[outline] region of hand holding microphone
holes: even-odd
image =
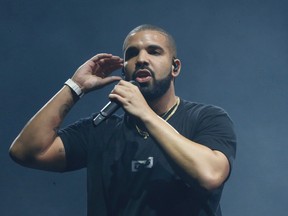
[[[98,115],[93,119],[93,124],[96,126],[100,124],[102,122],[108,118],[114,113],[121,107],[119,103],[113,101],[109,101],[100,111]],[[136,81],[132,80],[129,82],[138,87],[139,87],[139,85]]]

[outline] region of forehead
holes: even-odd
[[[125,50],[129,47],[133,46],[134,47],[144,47],[152,45],[156,45],[161,47],[165,49],[169,49],[169,42],[166,35],[164,33],[152,30],[145,30],[137,32],[131,34],[126,40],[124,44],[124,50]]]

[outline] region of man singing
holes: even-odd
[[[94,56],[83,64],[48,103],[42,107],[27,124],[14,141],[10,149],[10,155],[17,162],[25,166],[38,169],[61,172],[87,168],[88,216],[221,216],[221,209],[219,204],[224,184],[228,179],[236,152],[236,138],[232,121],[224,110],[215,106],[186,101],[175,94],[175,80],[181,72],[181,62],[177,57],[176,45],[171,35],[160,27],[149,25],[142,25],[132,30],[127,36],[123,45],[124,59],[110,54],[102,53]],[[123,108],[126,113],[121,116],[114,114],[103,119],[97,124],[94,120],[98,113],[93,114],[64,128],[59,127],[69,111],[82,96],[92,91],[96,91],[111,83],[117,84],[108,96],[112,102]],[[111,75],[117,69],[123,69],[123,77]]]

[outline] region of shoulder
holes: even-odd
[[[199,118],[207,117],[211,116],[224,115],[228,117],[229,117],[227,112],[222,108],[218,106],[211,104],[206,104],[197,102],[193,102],[182,99],[181,98],[181,103],[180,110],[181,110],[186,113],[187,113],[192,116]]]
[[[222,108],[218,106],[210,104],[206,104],[202,103],[186,101],[187,100],[181,100],[182,104],[180,108],[178,118],[181,122],[191,126],[191,127],[195,133],[207,131],[214,132],[219,131],[223,132],[224,131],[234,134],[234,123],[227,112]]]
[[[234,159],[236,152],[236,144],[237,140],[233,121],[228,114],[224,109],[216,105],[185,101],[183,100],[183,112],[182,116],[185,116],[186,112],[186,118],[181,118],[182,121],[192,125],[191,129],[192,128],[190,136],[193,141],[200,143],[212,149],[221,151],[230,158],[231,154]],[[228,160],[232,161],[232,159]]]
[[[94,125],[93,120],[96,116],[99,113],[94,113],[87,117],[81,118],[73,123],[69,124],[58,131],[58,136],[59,134],[62,138],[65,136],[76,136],[81,136],[79,135],[86,137],[90,136],[94,134],[101,134],[108,131],[111,131],[112,128],[116,127],[118,123],[122,121],[122,117],[116,115],[112,115],[111,117],[107,119],[97,126]],[[106,129],[110,128],[109,129],[109,130]]]

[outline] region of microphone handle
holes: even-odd
[[[99,125],[101,122],[110,117],[110,115],[114,113],[118,108],[119,110],[120,106],[118,103],[109,101],[107,104],[93,120],[93,122],[95,126]],[[132,80],[129,82],[138,87],[139,87],[139,84],[134,80]]]
[[[100,123],[106,119],[118,109],[120,108],[120,105],[115,102],[113,102],[109,101],[107,104],[93,120],[94,125],[96,126],[100,124]]]

